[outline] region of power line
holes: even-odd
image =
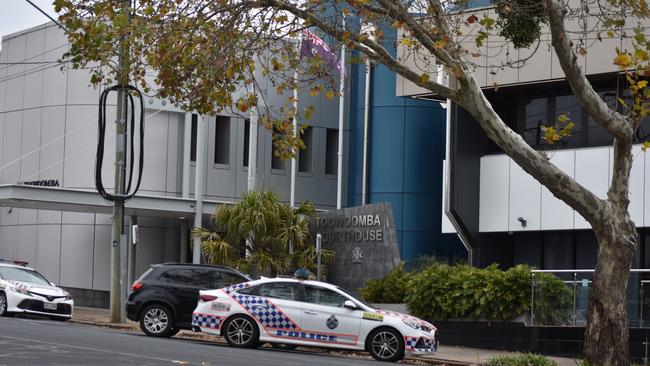
[[[30,0],[24,0],[26,1],[44,15],[56,24],[62,29],[67,32],[67,29],[56,20],[44,11]]]
[[[8,62],[0,62],[0,65],[27,65],[44,64],[48,64],[61,63],[61,64],[65,63],[65,61],[61,61],[55,60],[57,61],[28,61]]]
[[[47,50],[43,52],[32,56],[26,57],[21,60],[13,61],[16,62],[25,62],[28,60],[30,60],[61,48],[66,47],[70,44],[67,42],[65,43],[60,45],[53,48]],[[1,68],[0,67],[0,71],[4,70],[12,66],[10,64],[9,66],[5,66]]]

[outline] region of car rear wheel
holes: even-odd
[[[140,327],[145,334],[149,336],[160,337],[167,337],[171,336],[174,330],[173,323],[173,314],[169,308],[160,304],[154,304],[146,307],[142,312],[140,318]]]
[[[6,296],[3,292],[0,292],[0,316],[7,316],[7,306],[8,308]]]
[[[259,344],[259,330],[254,320],[247,316],[241,315],[237,315],[228,319],[223,329],[223,334],[228,344],[235,347],[244,348],[253,348]]]
[[[394,362],[401,360],[404,356],[404,341],[400,333],[394,329],[390,328],[378,328],[369,335],[368,345],[367,345],[369,353],[376,359],[380,361]]]

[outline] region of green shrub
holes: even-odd
[[[450,265],[435,261],[434,257],[427,257],[422,263],[432,263],[419,272],[404,270],[405,265],[401,264],[382,278],[369,280],[364,288],[360,289],[363,299],[375,303],[406,303],[411,313],[419,317],[434,321],[448,319],[484,319],[492,321],[506,321],[530,311],[531,297],[531,267],[524,265],[518,265],[505,271],[498,269],[496,264],[483,269],[466,265]],[[565,324],[570,321],[572,300],[572,291],[558,278],[548,273],[536,273],[535,302],[535,324]]]
[[[492,265],[483,269],[466,265],[451,266],[444,264],[436,264],[409,278],[405,300],[410,311],[416,316],[430,320],[459,319],[486,319],[492,321],[503,321],[510,320],[530,310],[531,290],[531,268],[525,265],[519,265],[503,271]],[[560,280],[551,275],[544,274],[543,287],[550,289],[542,300],[538,298],[545,313],[544,320],[548,321],[566,316],[571,304],[571,292]],[[562,300],[557,303],[555,299]]]
[[[361,295],[365,301],[376,303],[403,303],[406,292],[406,288],[408,276],[408,272],[405,272],[403,268],[405,264],[401,263],[382,278],[367,281],[366,286],[360,289]]]
[[[523,354],[501,355],[490,358],[487,363],[483,364],[486,366],[558,366],[557,362],[551,360],[544,356],[528,353]]]

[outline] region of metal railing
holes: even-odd
[[[533,270],[531,285],[531,304],[528,322],[530,325],[575,326],[582,326],[586,324],[588,300],[591,289],[594,269],[583,269],[579,270]],[[650,327],[650,269],[631,269],[626,298],[629,327]],[[541,274],[551,274],[561,279],[563,286]]]

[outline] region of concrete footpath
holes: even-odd
[[[481,365],[494,356],[507,354],[510,352],[504,351],[498,351],[472,348],[441,345],[438,352],[434,355],[428,355],[409,359],[416,360],[428,361],[427,364],[466,365]],[[75,306],[74,313],[72,321],[78,323],[109,328],[135,331],[139,331],[139,324],[129,321],[122,323],[111,323],[109,310],[105,309],[84,307]],[[557,362],[559,366],[577,366],[576,360],[571,358],[555,357],[548,357]],[[189,331],[181,331],[176,337],[202,338],[206,335]]]

